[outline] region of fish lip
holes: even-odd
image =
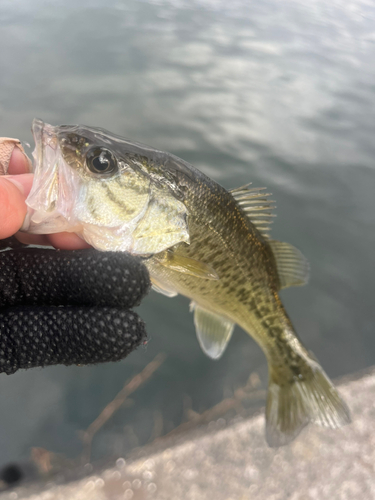
[[[45,124],[42,120],[38,118],[34,118],[32,122],[32,126],[31,128],[35,142],[37,143],[41,143],[41,141],[43,130]]]
[[[59,232],[74,226],[75,219],[72,212],[74,205],[69,197],[77,197],[80,186],[69,167],[65,162],[61,153],[59,135],[61,127],[48,124],[39,119],[34,119],[32,123],[32,131],[35,142],[33,169],[34,175],[33,185],[25,202],[27,206],[27,213],[21,230],[37,234],[47,234]]]
[[[32,123],[32,127],[31,128],[35,144],[35,148],[32,154],[35,162],[33,171],[35,171],[36,165],[43,165],[43,147],[42,142],[44,122],[39,119],[34,119]]]
[[[40,119],[34,118],[32,122],[31,130],[33,135],[35,146],[32,155],[34,160],[32,164],[32,171],[34,174],[42,167],[43,163],[43,136],[44,122]],[[30,195],[35,188],[35,183],[34,181],[31,190],[26,200],[27,211],[22,225],[19,231],[27,232],[30,228],[32,215],[34,214],[35,210],[29,205]],[[35,175],[34,180],[35,182]]]
[[[32,127],[31,128],[34,139],[35,144],[35,148],[33,152],[33,156],[35,161],[34,168],[34,172],[38,167],[41,168],[43,167],[44,152],[47,145],[56,151],[58,144],[57,135],[55,127],[44,122],[40,118],[35,118],[32,123]]]
[[[56,177],[57,161],[59,153],[59,144],[57,134],[57,127],[48,124],[39,119],[34,119],[32,123],[32,131],[35,143],[35,147],[32,154],[34,159],[33,166],[34,179],[32,187],[28,196],[25,201],[28,208],[25,220],[21,230],[26,231],[29,226],[35,211],[43,211],[47,212],[51,211],[52,203],[53,199],[56,195],[55,191],[52,189],[56,181]]]

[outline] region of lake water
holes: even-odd
[[[81,123],[100,127],[180,156],[229,189],[251,181],[256,186],[267,186],[278,205],[272,236],[296,245],[311,262],[311,278],[308,287],[285,290],[281,296],[298,332],[332,378],[350,374],[375,363],[374,255],[375,241],[375,6],[368,0],[303,1],[248,0],[172,0],[140,1],[2,0],[0,12],[0,134],[31,142],[30,123],[35,116],[53,124]],[[33,445],[74,457],[82,451],[78,431],[85,429],[128,380],[160,352],[168,354],[165,362],[152,378],[132,396],[133,405],[122,408],[94,439],[93,458],[121,454],[152,439],[155,423],[163,420],[163,433],[180,424],[188,400],[195,411],[204,411],[247,382],[250,372],[257,372],[265,388],[267,380],[266,360],[256,343],[237,327],[223,359],[214,363],[199,348],[187,299],[180,297],[170,299],[152,292],[138,310],[147,323],[149,343],[121,363],[89,367],[56,367],[19,372],[12,376],[0,375],[0,465],[27,458]]]

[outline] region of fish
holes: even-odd
[[[303,285],[308,281],[309,267],[307,259],[291,244],[271,239],[270,233],[274,204],[265,191],[250,184],[230,190],[224,188],[189,163],[171,154],[122,138],[103,129],[84,126],[53,126],[34,119],[32,128],[35,141],[33,186],[27,199],[28,211],[23,230],[35,234],[45,234],[63,231],[75,232],[99,251],[125,251],[142,258],[149,271],[154,290],[170,297],[180,294],[190,299],[198,341],[205,355],[217,361],[223,354],[237,324],[259,344],[268,362],[268,382],[265,435],[269,446],[278,447],[290,443],[309,422],[330,428],[338,428],[351,422],[349,409],[311,351],[306,348],[297,334],[279,296],[280,289]]]

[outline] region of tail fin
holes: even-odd
[[[270,447],[277,447],[286,445],[296,437],[307,423],[312,422],[325,427],[337,428],[351,422],[349,409],[334,386],[318,363],[312,359],[301,358],[302,365],[301,374],[290,379],[280,381],[270,366],[270,376],[266,410],[266,438]]]

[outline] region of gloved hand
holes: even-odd
[[[26,248],[14,238],[0,239],[0,372],[11,374],[19,369],[58,364],[87,364],[121,360],[146,339],[144,322],[130,309],[139,304],[150,288],[149,275],[141,260],[128,254],[98,252],[93,249],[65,250]],[[5,182],[4,196],[0,201],[4,206],[0,212],[0,238],[16,230],[22,223],[22,192]],[[54,235],[63,247],[66,240],[69,248],[81,243],[71,238],[75,235]],[[0,174],[8,173],[7,165],[0,153]],[[19,209],[16,217],[12,219],[14,213],[13,202],[17,196],[15,207]],[[16,174],[25,172],[25,166],[18,169],[14,164]],[[14,176],[14,180],[21,179],[30,174]],[[17,166],[23,160],[19,154]]]
[[[121,360],[146,339],[144,322],[130,309],[139,304],[150,288],[148,272],[141,260],[125,253],[98,252],[93,249],[75,250],[61,250],[29,248],[0,251],[0,372],[13,373],[18,369],[59,364],[88,364]]]

